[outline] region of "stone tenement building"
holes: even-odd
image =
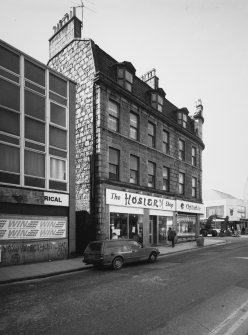
[[[49,66],[77,82],[76,105],[76,205],[77,211],[85,211],[90,214],[94,225],[97,239],[108,238],[115,232],[119,237],[136,238],[147,244],[161,244],[165,242],[168,227],[174,226],[180,239],[194,238],[198,231],[199,217],[203,213],[202,198],[202,165],[201,158],[204,145],[202,139],[203,109],[200,99],[198,101],[195,114],[191,117],[187,108],[178,108],[167,99],[164,90],[159,87],[159,80],[154,69],[140,78],[136,76],[135,67],[128,61],[117,61],[105,52],[90,39],[81,39],[80,34],[81,22],[74,13],[66,16],[54,29],[54,34],[50,40],[50,55]]]

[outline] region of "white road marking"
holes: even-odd
[[[242,310],[243,309],[246,307],[248,310],[248,301],[247,301],[244,303],[232,313],[216,327],[207,335],[216,335],[230,322],[236,317],[239,312],[243,313]],[[225,335],[230,335],[234,333],[237,329],[248,317],[248,311],[244,314],[243,314],[241,318],[233,324],[231,328],[230,327],[228,332],[225,332]],[[229,332],[230,331],[232,332]]]

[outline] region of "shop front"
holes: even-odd
[[[106,189],[106,204],[108,208],[110,226],[109,233],[109,238],[113,238],[113,234],[119,238],[126,238],[135,239],[146,244],[154,245],[165,244],[167,241],[167,229],[173,225],[173,219],[175,212],[175,200],[128,192],[119,191],[119,190]]]
[[[179,242],[185,240],[194,240],[196,235],[198,235],[199,231],[199,226],[200,216],[205,214],[204,213],[204,208],[202,204],[184,201],[180,200],[176,200],[177,216],[177,230],[178,240]]]
[[[69,232],[70,228],[74,229],[69,210],[69,194],[18,189],[16,188],[1,187],[0,200],[6,200],[4,203],[0,201],[0,266],[23,264],[67,258],[69,253]],[[68,228],[71,222],[72,227]]]

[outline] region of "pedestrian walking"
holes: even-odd
[[[172,245],[172,247],[175,247],[175,241],[176,235],[177,235],[175,230],[170,227],[168,231],[168,241],[171,241]]]

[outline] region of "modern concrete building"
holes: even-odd
[[[66,258],[76,251],[75,239],[75,83],[43,64],[4,42],[0,40],[0,266]]]
[[[209,216],[214,215],[224,218],[228,217],[228,222],[229,220],[231,226],[236,224],[241,231],[242,227],[246,228],[248,227],[247,222],[248,224],[246,209],[246,201],[237,198],[229,194],[216,190],[211,189],[203,191],[203,198],[205,211],[204,214],[204,218],[209,218]]]
[[[181,239],[194,238],[197,231],[200,216],[203,212],[202,199],[202,151],[204,147],[202,139],[203,110],[202,103],[198,100],[194,115],[189,115],[187,108],[178,108],[167,99],[164,90],[159,87],[159,80],[154,69],[150,71],[140,78],[136,74],[136,68],[128,61],[117,61],[103,50],[90,39],[81,38],[81,21],[75,16],[75,9],[70,14],[66,14],[54,28],[54,33],[50,40],[50,55],[49,66],[64,75],[77,82],[76,105],[76,208],[81,220],[78,225],[84,227],[89,216],[96,239],[109,238],[114,231],[119,237],[140,238],[146,244],[160,244],[165,242],[167,229],[173,225]]]

